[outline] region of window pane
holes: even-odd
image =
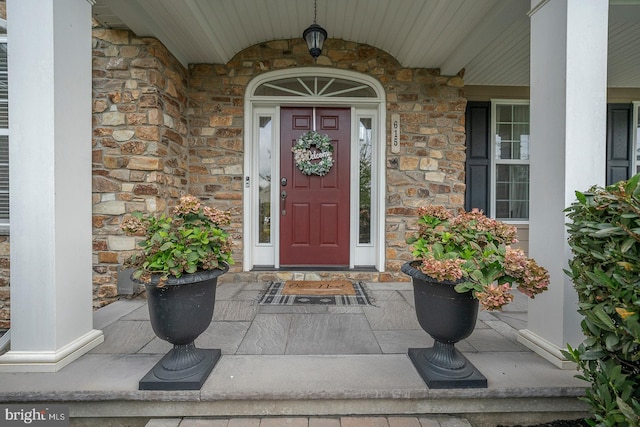
[[[9,137],[5,135],[0,137],[0,223],[5,225],[9,223]],[[7,69],[7,43],[0,43],[0,128],[4,129],[8,129],[8,88]]]
[[[499,218],[508,218],[509,212],[509,205],[508,201],[496,201],[496,217]]]
[[[8,90],[7,67],[7,47],[6,43],[0,43],[0,128],[8,129]]]
[[[499,105],[497,106],[496,107],[496,122],[511,122],[512,120],[512,106],[510,105]]]
[[[505,183],[497,183],[496,186],[496,198],[499,200],[508,200],[509,196],[509,185]]]
[[[528,219],[529,205],[529,165],[510,165],[498,164],[496,168],[496,217],[500,219],[519,219],[524,220]]]
[[[496,132],[495,159],[502,160],[528,160],[529,156],[529,105],[496,105],[496,122],[495,126]]]
[[[368,118],[361,118],[359,125],[359,167],[360,171],[359,188],[359,210],[360,214],[359,229],[359,243],[371,243],[371,176],[372,154],[372,119]]]
[[[500,151],[500,155],[499,159],[511,159],[513,158],[512,147],[512,142],[508,141],[501,141]]]
[[[0,136],[0,223],[8,223],[9,219],[9,157],[8,136]]]
[[[512,138],[512,127],[511,123],[499,123],[497,126],[497,132],[499,136],[500,136],[502,140],[511,140]]]
[[[271,168],[272,144],[272,121],[271,117],[259,117],[259,124],[259,205],[258,225],[259,235],[259,243],[271,243],[271,178],[272,172]]]
[[[497,139],[496,148],[496,159],[501,160],[528,160],[528,135],[523,135],[524,139],[520,141],[516,140],[513,141]]]
[[[514,105],[513,108],[514,113],[512,114],[514,115],[513,120],[514,122],[529,123],[529,105]]]
[[[527,123],[518,123],[513,125],[513,139],[519,141],[523,135],[529,136],[529,124]]]
[[[514,141],[515,139],[513,154],[512,158],[517,159],[528,160],[529,156],[528,144],[529,142],[529,123],[525,124],[518,124],[514,125]]]

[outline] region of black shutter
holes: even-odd
[[[633,125],[632,121],[633,113],[633,108],[632,104],[607,104],[607,150],[606,173],[606,182],[608,186],[621,180],[627,180],[632,176],[633,136]]]
[[[492,214],[489,210],[489,195],[491,166],[490,161],[490,133],[491,125],[490,118],[491,106],[490,102],[468,102],[467,105],[465,121],[466,125],[466,177],[465,210],[476,208],[483,210],[488,217]]]

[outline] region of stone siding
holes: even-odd
[[[187,72],[157,39],[135,37],[132,32],[121,30],[109,30],[97,27],[93,31],[93,235],[93,266],[94,306],[102,306],[117,297],[117,269],[136,248],[136,238],[124,235],[119,227],[124,216],[134,211],[165,212],[186,189],[189,165],[187,141],[188,125],[186,114],[187,100]]]
[[[327,40],[322,54],[315,65],[302,39],[292,39],[267,42],[250,47],[239,53],[227,64],[196,64],[189,67],[190,170],[188,191],[197,196],[215,201],[216,205],[233,211],[232,233],[238,244],[234,258],[238,265],[220,280],[273,280],[293,277],[293,273],[241,273],[242,179],[244,123],[243,116],[245,90],[249,81],[255,76],[268,71],[313,65],[352,70],[377,78],[384,87],[387,100],[387,116],[399,112],[401,123],[401,153],[391,154],[390,132],[387,132],[386,265],[387,273],[352,273],[345,276],[377,281],[408,280],[399,270],[402,263],[412,259],[404,239],[415,230],[416,208],[427,203],[440,203],[453,208],[462,207],[464,203],[465,136],[464,121],[466,102],[463,92],[463,79],[459,76],[440,76],[438,70],[404,68],[386,52],[370,46],[341,40]],[[345,273],[322,273],[323,278],[343,277]]]
[[[94,307],[104,306],[117,297],[117,269],[136,247],[136,239],[124,235],[119,228],[122,219],[132,211],[166,212],[181,194],[191,193],[220,208],[231,210],[233,218],[230,230],[236,244],[234,256],[236,264],[220,281],[267,280],[294,278],[346,278],[374,281],[409,280],[398,271],[404,262],[412,259],[404,239],[415,230],[416,208],[427,203],[440,203],[452,208],[464,206],[464,185],[465,149],[464,116],[466,106],[462,76],[440,76],[438,70],[404,68],[386,52],[367,45],[331,39],[326,42],[323,53],[314,64],[303,41],[298,39],[264,42],[241,51],[227,64],[191,64],[187,70],[155,39],[137,37],[130,31],[104,29],[96,25],[93,30],[93,269]],[[377,78],[385,89],[388,121],[393,112],[401,115],[401,153],[392,155],[387,121],[386,160],[386,273],[354,272],[305,274],[276,272],[242,273],[244,98],[247,85],[252,78],[266,71],[306,66],[334,67],[359,72]],[[8,237],[0,242],[0,328],[9,326]]]

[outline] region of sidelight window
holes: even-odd
[[[268,244],[272,242],[271,232],[272,228],[271,207],[271,189],[272,167],[272,151],[273,147],[272,134],[272,118],[268,116],[260,116],[258,119],[259,124],[258,137],[258,206],[259,210],[257,227],[258,229],[258,242],[261,244]]]
[[[372,118],[365,118],[361,117],[359,121],[359,219],[359,244],[370,244],[371,240],[372,206],[371,202],[372,196],[372,188],[371,184],[372,176],[372,134],[373,130],[372,123]]]

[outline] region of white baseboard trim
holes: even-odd
[[[104,336],[102,331],[94,329],[56,351],[18,351],[10,350],[6,353],[0,356],[0,372],[56,372],[103,342],[104,342]]]
[[[560,348],[554,344],[531,331],[527,329],[519,330],[517,341],[533,351],[560,369],[576,369],[577,365],[573,362],[566,359],[562,353]]]

